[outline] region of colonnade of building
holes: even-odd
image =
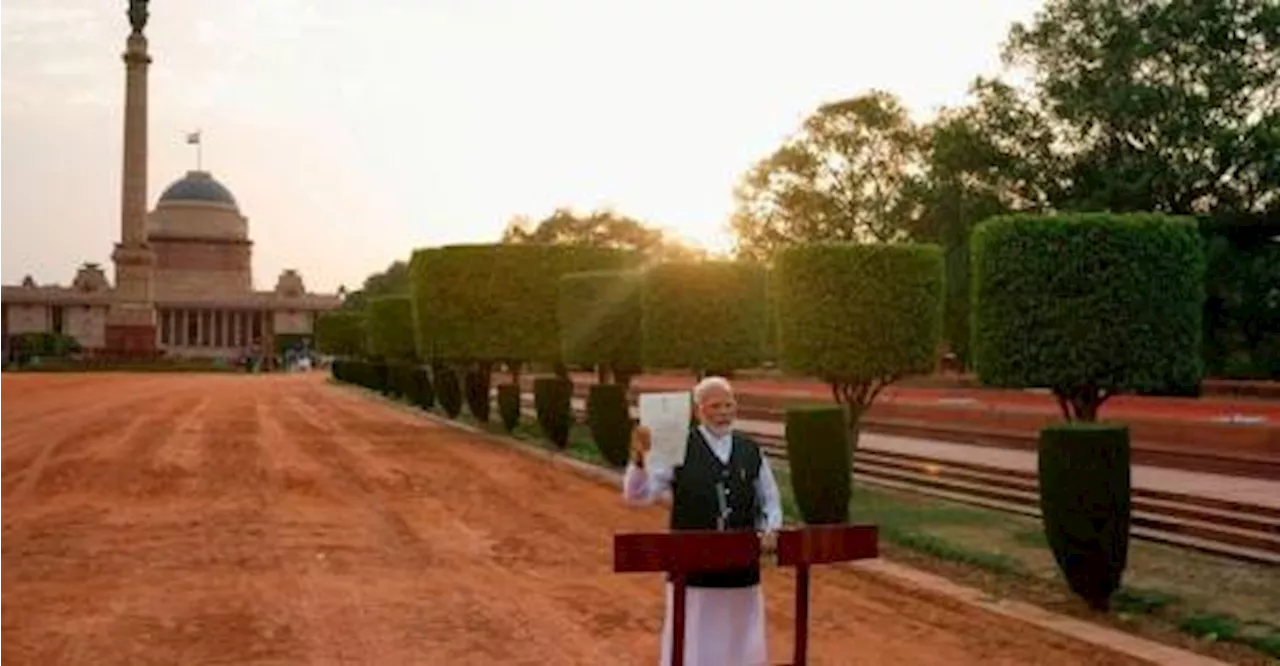
[[[271,312],[261,310],[211,309],[186,308],[160,308],[158,312],[158,332],[160,345],[164,347],[188,347],[243,348],[260,343],[265,335]]]

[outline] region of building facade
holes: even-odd
[[[342,296],[307,292],[301,275],[293,269],[281,272],[272,290],[253,290],[252,247],[247,221],[231,192],[207,171],[192,171],[166,188],[146,218],[146,244],[154,255],[153,280],[155,347],[167,357],[234,358],[308,344],[318,314],[341,307]],[[78,269],[69,286],[39,285],[29,278],[19,285],[3,285],[3,329],[6,351],[12,336],[33,333],[55,333],[72,337],[88,352],[107,348],[108,313],[119,296],[100,266],[87,263]]]

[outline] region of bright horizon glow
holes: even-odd
[[[297,268],[312,291],[352,288],[416,247],[496,241],[509,220],[521,214],[538,221],[560,206],[582,212],[608,207],[714,251],[728,251],[733,185],[750,166],[776,148],[820,104],[881,87],[900,97],[918,121],[930,118],[940,106],[963,104],[973,77],[1000,73],[999,47],[1013,21],[1030,19],[1040,0],[922,0],[765,3],[755,0],[608,2],[585,0],[190,0],[150,3],[149,209],[163,189],[196,164],[184,133],[202,129],[205,168],[233,191],[250,223],[255,288],[270,288],[283,268]],[[68,284],[77,266],[88,260],[110,268],[110,250],[118,237],[124,69],[120,58],[128,28],[126,0],[10,0],[3,21],[3,225],[3,282],[12,285],[29,273],[39,282]]]

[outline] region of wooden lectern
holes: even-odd
[[[672,662],[674,666],[683,666],[685,634],[686,575],[703,571],[750,566],[760,560],[761,550],[758,535],[753,531],[679,531],[675,532],[619,534],[614,536],[614,572],[671,572],[673,584]],[[838,524],[779,530],[776,554],[778,566],[793,566],[797,569],[795,608],[794,666],[803,666],[807,659],[809,586],[809,568],[815,565],[878,557],[878,533],[876,525]]]

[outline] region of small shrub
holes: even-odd
[[[474,367],[467,370],[464,376],[464,385],[465,397],[468,409],[473,416],[481,423],[488,423],[491,407],[490,389],[491,385],[491,373],[486,363],[481,367]]]
[[[521,401],[520,386],[510,383],[506,383],[497,386],[497,397],[500,416],[503,426],[509,432],[513,432],[519,423],[521,414]]]
[[[461,412],[463,401],[462,387],[456,371],[451,367],[440,363],[433,368],[433,376],[438,400],[441,407],[449,418],[457,418]]]
[[[413,366],[410,373],[410,389],[409,398],[416,405],[424,409],[429,409],[435,404],[435,394],[432,379],[428,370],[425,366]]]
[[[1040,505],[1045,533],[1056,561],[1072,591],[1096,609],[1105,610],[1113,593],[1119,588],[1127,560],[1131,511],[1130,488],[1130,445],[1128,427],[1121,425],[1076,422],[1059,424],[1044,428],[1040,435],[1038,456]]]
[[[852,471],[846,411],[838,405],[787,409],[786,413],[785,432],[791,481],[798,508],[807,524],[835,524],[848,522],[849,506],[852,490]]]
[[[627,464],[632,426],[626,387],[618,384],[595,384],[590,387],[587,404],[587,419],[592,438],[604,459],[615,467],[621,467]]]
[[[563,449],[567,446],[570,430],[573,422],[571,403],[573,386],[571,382],[559,377],[539,377],[534,380],[535,407],[539,424],[544,436],[558,447]]]

